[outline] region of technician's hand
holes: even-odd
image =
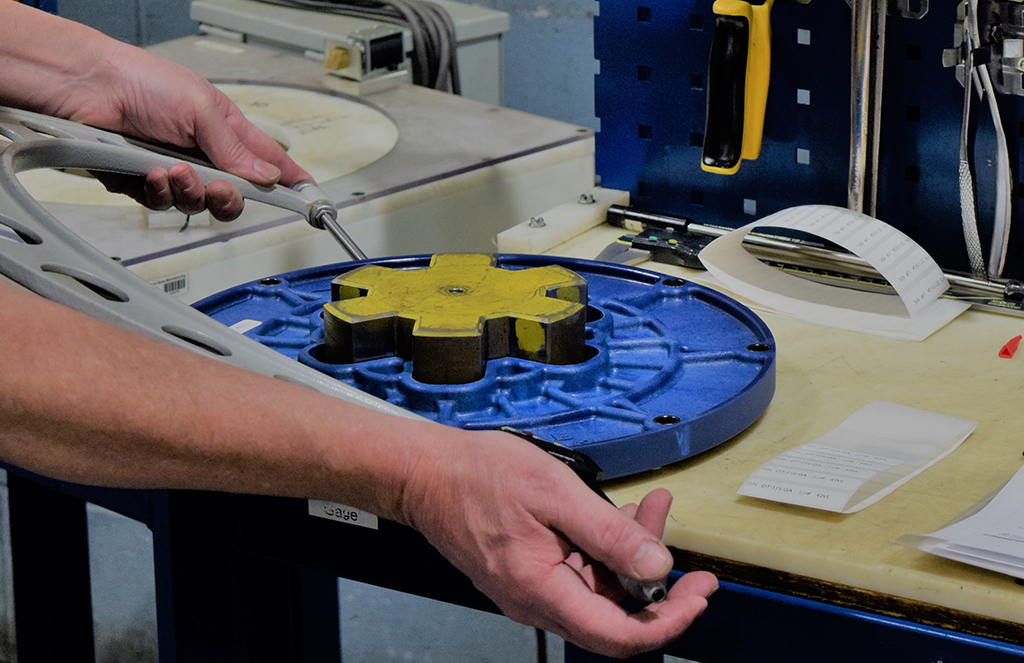
[[[402,510],[406,521],[418,529],[511,619],[551,631],[589,650],[621,658],[661,647],[676,639],[707,607],[707,599],[717,588],[717,578],[706,572],[689,573],[672,587],[665,602],[650,605],[637,614],[629,614],[616,604],[625,594],[610,571],[641,580],[658,580],[668,574],[673,560],[660,539],[671,500],[668,490],[655,490],[637,506],[631,505],[619,511],[592,492],[569,468],[528,443],[503,433],[476,433],[446,451],[432,448],[417,460],[403,493]],[[571,551],[572,543],[585,552],[587,558]]]
[[[70,119],[152,141],[202,150],[217,168],[264,186],[280,183],[288,187],[312,177],[289,157],[281,146],[247,120],[231,100],[204,78],[186,68],[134,47],[119,43],[107,53],[109,66],[100,76],[111,79],[103,86],[74,90],[61,108]],[[236,188],[222,179],[204,186],[191,166],[180,162],[167,170],[160,168],[151,171],[145,179],[110,175],[98,176],[106,187],[114,192],[127,194],[148,207],[160,210],[173,206],[187,214],[196,214],[207,208],[216,219],[224,221],[236,218],[242,211],[244,201]]]

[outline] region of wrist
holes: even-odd
[[[307,417],[305,412],[299,415],[304,429],[313,438],[296,446],[312,450],[320,479],[299,489],[308,497],[338,502],[368,511],[383,518],[415,527],[416,505],[422,502],[423,494],[439,475],[438,468],[446,465],[451,454],[451,440],[466,432],[427,421],[384,414],[328,398],[329,410],[317,410],[316,416]],[[344,422],[340,426],[329,422]]]
[[[430,527],[437,516],[437,506],[446,503],[449,495],[461,495],[468,481],[481,473],[470,467],[476,455],[471,445],[478,445],[486,433],[470,432],[457,428],[431,424],[429,428],[429,436],[410,445],[408,463],[401,479],[397,505],[399,522],[421,531]]]

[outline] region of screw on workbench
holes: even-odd
[[[545,227],[546,223],[543,217],[537,216],[535,217],[531,217],[529,221],[529,227],[534,228],[538,228]]]

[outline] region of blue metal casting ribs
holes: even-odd
[[[351,364],[328,364],[318,360],[316,348],[323,342],[321,310],[329,298],[331,280],[342,273],[368,263],[394,268],[425,268],[430,256],[402,257],[310,268],[242,285],[196,303],[195,307],[228,326],[248,320],[260,323],[245,335],[353,386],[439,422],[468,429],[489,429],[510,424],[588,453],[610,479],[667,465],[714,447],[742,431],[763,413],[775,392],[775,342],[766,325],[749,310],[724,295],[695,284],[643,270],[588,261],[502,254],[497,265],[510,270],[557,264],[576,272],[588,281],[590,311],[585,333],[591,357],[578,365],[555,366],[510,357],[489,361],[484,379],[461,385],[429,385],[412,380],[410,365],[397,356]]]

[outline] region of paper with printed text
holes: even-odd
[[[978,423],[881,401],[877,401],[863,407],[831,431],[811,442],[804,444],[770,460],[755,471],[738,490],[741,495],[841,513],[853,513],[873,504],[956,449],[973,431]]]
[[[939,298],[949,287],[944,274],[928,253],[902,232],[877,219],[842,208],[820,205],[810,205],[787,209],[750,224],[715,240],[701,252],[700,257],[710,273],[732,292],[774,310],[822,325],[871,333],[909,340],[923,340],[967,309],[968,303]],[[896,295],[868,292],[817,283],[785,273],[762,263],[742,247],[743,240],[753,229],[778,228],[800,231],[837,244],[865,260],[894,287]]]

